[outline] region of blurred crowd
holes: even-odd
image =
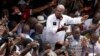
[[[100,1],[98,0],[0,0],[0,56],[100,56]]]

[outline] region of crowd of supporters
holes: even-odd
[[[0,56],[100,56],[100,1],[98,0],[0,0]]]

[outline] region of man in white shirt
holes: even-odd
[[[87,38],[79,33],[81,32],[81,31],[79,27],[77,26],[73,26],[72,29],[72,35],[68,36],[66,39],[67,44],[68,48],[67,47],[69,55],[70,56],[74,56],[72,55],[79,56],[85,56],[85,53],[84,53],[87,46]]]
[[[96,56],[100,56],[100,43],[98,42],[99,38],[99,35],[95,33],[91,33],[90,36],[91,34],[90,39],[88,46],[88,51],[89,55],[91,55],[95,54]]]
[[[44,40],[50,42],[53,47],[54,45],[57,41],[64,41],[65,35],[67,28],[67,24],[76,24],[76,22],[77,24],[77,18],[72,18],[66,15],[63,15],[64,10],[65,12],[65,7],[62,5],[58,5],[56,9],[54,14],[52,14],[47,18],[46,27],[46,32],[47,30],[46,36],[46,40]],[[81,21],[82,21],[82,18],[81,18],[79,19],[78,20]]]
[[[85,30],[91,30],[89,29],[95,30],[93,31],[100,35],[100,12],[96,12],[93,18],[92,19],[88,19],[84,22],[84,26],[83,24]]]

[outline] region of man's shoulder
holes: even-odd
[[[55,14],[52,14],[48,16],[47,20],[52,20],[53,18],[53,21],[56,17]]]
[[[62,16],[65,17],[67,17],[72,18],[70,16],[63,14]]]
[[[54,13],[48,16],[49,17],[55,17],[55,14]],[[70,16],[63,14],[62,15],[63,17],[67,17],[72,18]]]
[[[72,17],[69,16],[64,14],[65,15],[62,15],[64,20],[69,21],[67,20],[72,20]]]

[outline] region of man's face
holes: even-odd
[[[94,17],[95,20],[100,20],[100,13],[97,13]]]
[[[98,41],[99,37],[93,34],[91,34],[91,36],[90,40],[94,41]]]
[[[79,37],[80,35],[80,31],[74,31],[73,34],[75,37]]]
[[[73,33],[73,35],[75,39],[79,39],[80,35],[80,29],[79,28],[75,28],[72,33]]]
[[[61,15],[64,11],[65,10],[61,8],[57,8],[55,11],[56,18],[57,17],[61,17]]]

